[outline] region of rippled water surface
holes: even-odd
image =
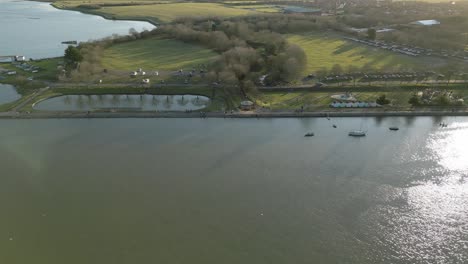
[[[73,11],[60,10],[53,7],[49,3],[32,1],[0,0],[0,56],[21,55],[34,59],[63,56],[66,45],[60,43],[64,41],[84,41],[100,39],[115,34],[126,35],[132,27],[140,32],[145,29],[150,30],[155,27],[149,23],[133,21],[117,21],[107,20],[101,17],[92,15],[88,15]]]
[[[129,109],[147,111],[175,111],[196,110],[205,108],[210,102],[209,98],[204,96],[190,95],[66,95],[48,99],[37,104],[34,108],[38,110],[59,111],[84,111],[106,109],[120,109],[124,108]]]
[[[468,263],[468,118],[422,118],[346,119],[180,119],[0,120],[0,250],[0,263],[263,263]],[[366,138],[347,137],[347,131],[362,128],[369,132]],[[389,131],[388,126],[400,126],[400,131]],[[315,137],[305,138],[304,133],[314,131]],[[445,129],[439,126],[440,122],[449,123]]]

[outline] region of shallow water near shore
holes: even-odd
[[[82,41],[95,40],[111,36],[114,34],[126,35],[132,27],[139,32],[145,29],[150,30],[155,27],[151,24],[146,22],[132,21],[117,21],[107,20],[98,16],[84,14],[79,12],[56,9],[49,4],[51,3],[28,1],[4,0],[0,0],[0,26],[0,34],[1,38],[0,45],[0,56],[23,55],[29,58],[38,59],[62,56],[67,45],[60,43],[64,41]]]
[[[2,84],[0,82],[0,105],[12,102],[17,100],[22,97],[21,96],[12,85]]]
[[[463,263],[468,261],[468,186],[466,179],[468,172],[468,118],[395,117],[391,118],[352,118],[256,119],[148,119],[0,120],[0,211],[0,263],[8,263],[195,263]],[[360,128],[367,130],[369,134],[363,138],[347,137],[347,131]],[[305,132],[314,132],[316,137],[304,138]],[[389,126],[398,126],[400,131],[389,131]],[[439,126],[440,122],[449,123],[445,129]]]
[[[210,99],[204,96],[190,95],[111,95],[107,95],[69,95],[56,97],[49,99],[43,101],[34,106],[35,109],[49,111],[87,111],[103,109],[131,109],[145,111],[175,111],[196,110],[205,108],[210,103]]]

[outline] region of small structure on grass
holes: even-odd
[[[17,55],[19,56],[15,56],[14,60],[18,62],[22,62],[26,61],[26,57],[21,55]]]
[[[240,102],[240,106],[241,110],[248,111],[254,109],[254,103],[251,101],[247,100]]]
[[[336,100],[350,102],[354,102],[358,100],[350,93],[346,93],[344,94],[332,95],[331,98]]]
[[[422,26],[429,26],[440,25],[441,23],[439,21],[435,20],[420,20],[418,21],[412,22],[411,25]]]

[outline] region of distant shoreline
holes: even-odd
[[[126,21],[145,22],[149,23],[157,28],[161,23],[154,21],[150,19],[132,17],[124,18],[114,17],[110,15],[104,13],[98,12],[94,12],[81,8],[68,8],[62,7],[55,5],[55,1],[49,0],[26,0],[28,1],[32,1],[46,3],[50,3],[51,6],[59,10],[63,10],[79,12],[83,14],[99,16],[107,20],[113,20]]]

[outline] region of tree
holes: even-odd
[[[412,106],[416,106],[420,105],[420,101],[418,96],[416,94],[414,95],[409,99],[408,103],[412,105]]]
[[[376,99],[376,103],[380,105],[386,105],[390,103],[390,100],[386,98],[386,95],[384,94],[380,96]]]
[[[448,96],[446,95],[440,95],[435,101],[437,105],[445,106],[450,104],[450,100]]]
[[[367,31],[367,35],[369,39],[374,40],[376,39],[376,30],[372,28],[369,28]]]
[[[83,56],[81,53],[79,49],[73,46],[68,46],[68,47],[65,51],[64,57],[66,62],[71,65],[75,65],[83,60]]]
[[[451,62],[441,69],[441,70],[447,82],[446,83],[447,87],[448,86],[452,78],[456,73],[459,68],[462,68],[456,63]]]
[[[341,75],[343,73],[343,69],[340,64],[334,64],[331,69],[331,73],[338,75]]]

